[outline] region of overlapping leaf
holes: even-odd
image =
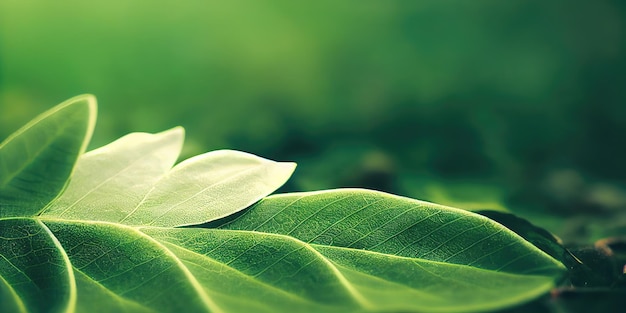
[[[78,163],[76,170],[66,191],[58,200],[53,202],[42,215],[60,218],[105,221],[131,225],[148,225],[169,227],[198,224],[229,215],[247,207],[275,190],[285,182],[294,170],[295,164],[275,162],[242,152],[225,150],[214,151],[186,160],[172,168],[182,146],[183,132],[181,128],[176,128],[156,135],[141,133],[130,134],[109,145],[85,154]]]
[[[283,184],[295,168],[293,163],[278,163],[237,151],[215,151],[175,164],[182,144],[183,132],[179,127],[159,134],[130,134],[111,144],[81,156],[68,183],[74,160],[81,152],[93,126],[93,98],[83,96],[62,105],[26,127],[38,131],[20,131],[1,146],[0,241],[0,310],[11,312],[332,312],[391,311],[461,312],[497,309],[527,301],[548,291],[564,270],[561,264],[509,230],[485,217],[459,210],[366,190],[340,190],[265,197]],[[35,151],[30,148],[41,134],[47,134],[50,143]],[[205,223],[205,227],[179,227]]]
[[[74,98],[67,101],[31,121],[0,144],[0,217],[19,216],[28,216],[36,214],[48,203],[57,196],[67,182],[76,161],[85,148],[90,138],[95,122],[96,109],[95,98],[88,95]]]

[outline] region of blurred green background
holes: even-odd
[[[0,1],[0,135],[2,139],[39,113],[68,98],[83,93],[94,93],[99,99],[99,119],[91,148],[98,147],[132,131],[157,132],[180,124],[187,129],[185,157],[220,148],[238,149],[273,159],[299,162],[298,170],[284,191],[350,187],[366,187],[469,209],[511,209],[573,242],[626,233],[626,139],[626,5],[619,1],[315,1],[304,4],[287,1],[5,1]]]

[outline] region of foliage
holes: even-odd
[[[626,183],[624,176],[626,117],[626,39],[626,2],[603,0],[577,2],[528,0],[496,1],[389,1],[384,2],[320,1],[306,3],[238,1],[218,2],[196,1],[156,4],[150,0],[117,1],[5,1],[0,1],[0,138],[5,138],[26,121],[56,101],[85,92],[97,94],[102,103],[99,125],[86,149],[91,150],[133,131],[156,133],[180,124],[187,132],[180,160],[215,149],[237,149],[277,160],[298,160],[298,172],[281,187],[280,192],[349,187],[369,188],[473,211],[497,221],[568,266],[568,277],[553,292],[521,307],[516,312],[612,311],[608,308],[625,307],[624,278],[626,219]],[[25,189],[40,190],[34,183],[4,191],[14,195],[11,205]],[[57,192],[44,188],[37,201],[45,202]],[[155,135],[142,134],[136,139],[147,140]],[[73,211],[74,218],[90,218]],[[93,182],[88,176],[79,185]],[[120,187],[114,193],[129,194]],[[220,218],[209,226],[219,227]],[[67,155],[66,163],[78,156]]]
[[[458,312],[494,310],[526,303],[548,292],[560,281],[565,269],[563,264],[497,222],[475,213],[368,190],[347,189],[268,196],[288,179],[296,165],[270,161],[243,152],[216,151],[197,156],[173,166],[183,143],[181,127],[157,134],[133,133],[101,148],[83,154],[95,122],[95,99],[91,96],[80,96],[69,100],[38,117],[0,144],[0,299],[3,312],[132,312],[155,311],[161,312],[326,311],[425,311]]]

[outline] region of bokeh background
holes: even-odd
[[[0,0],[0,137],[5,137],[39,113],[68,98],[83,93],[94,93],[99,101],[99,118],[91,149],[134,131],[158,132],[180,124],[188,130],[184,157],[221,148],[242,150],[276,160],[298,161],[298,170],[283,191],[311,190],[342,187],[365,187],[469,209],[508,209],[543,226],[573,243],[626,233],[626,5],[621,1],[311,1],[304,4],[291,1],[22,1]]]

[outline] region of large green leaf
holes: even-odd
[[[189,159],[173,167],[182,144],[183,130],[176,128],[159,134],[132,134],[80,157],[70,181],[61,196],[54,195],[44,209],[2,210],[12,213],[0,217],[0,311],[17,312],[353,312],[371,311],[460,312],[499,309],[529,301],[549,291],[565,270],[560,263],[500,224],[477,214],[373,191],[350,189],[265,197],[283,184],[293,171],[295,164],[275,162],[237,151],[215,151]],[[69,123],[63,110],[57,109],[30,125],[32,129],[46,128],[49,123]],[[66,185],[67,174],[61,179],[35,179],[44,194]],[[28,159],[27,150],[0,150],[6,160]],[[61,160],[76,159],[77,149],[55,149]],[[49,159],[32,157],[30,170],[41,169]],[[26,141],[24,132],[11,137],[14,142]],[[12,196],[2,189],[2,200]],[[206,227],[181,227],[200,224]],[[71,173],[72,164],[65,167]]]
[[[564,268],[553,259],[504,228],[477,215],[469,214],[468,219],[476,218],[503,230],[484,239],[484,256],[495,259],[491,265],[500,269],[471,265],[476,259],[461,264],[373,251],[303,241],[290,236],[255,230],[150,227],[140,228],[113,223],[51,219],[42,219],[61,243],[83,284],[99,287],[97,292],[90,291],[89,296],[96,297],[106,304],[132,311],[139,310],[170,312],[181,310],[192,312],[290,312],[294,310],[304,312],[353,312],[367,310],[379,311],[458,312],[491,310],[521,303],[548,292]],[[415,201],[367,191],[336,191],[309,194],[306,202],[327,205],[329,194],[341,198],[368,197],[376,202],[394,201],[406,207],[415,205]],[[232,227],[245,221],[245,216],[284,196],[268,198],[228,226]],[[426,215],[431,215],[433,210],[442,210],[442,214],[467,213],[435,206],[425,206]],[[81,289],[79,289],[78,306],[89,307],[81,302]],[[443,244],[451,238],[434,239]],[[176,294],[176,299],[167,298],[164,294]],[[458,235],[467,229],[457,229]],[[437,221],[439,227],[447,223]],[[390,222],[385,218],[379,224]],[[527,259],[523,264],[518,262],[523,258]]]
[[[37,214],[47,204],[59,194],[65,185],[71,173],[77,159],[84,150],[91,136],[95,122],[96,108],[96,102],[94,97],[90,95],[83,95],[71,99],[44,113],[20,129],[0,144],[0,217],[17,216],[27,216]]]
[[[268,197],[253,208],[235,219],[224,223],[220,228],[248,230],[289,235],[309,243],[376,252],[406,257],[472,266],[477,268],[521,274],[550,274],[562,267],[560,263],[505,227],[483,216],[466,211],[369,190],[347,189],[318,192],[288,194]]]
[[[440,303],[442,308],[478,305],[488,306],[533,297],[550,289],[552,279],[560,276],[564,268],[562,264],[503,226],[482,216],[465,211],[368,190],[347,189],[330,191],[270,196],[243,214],[222,224],[220,228],[287,235],[306,242],[338,264],[350,264],[360,272],[371,274],[382,280],[387,274],[400,279],[394,282],[423,290],[424,298],[449,295],[448,299]],[[424,269],[411,279],[405,279],[416,271],[415,264]],[[475,288],[482,284],[494,284],[489,288]],[[389,297],[389,301],[397,304],[400,298]],[[433,277],[439,277],[438,281],[424,282]],[[513,286],[523,286],[521,290],[513,291]],[[501,289],[499,284],[512,286]]]

